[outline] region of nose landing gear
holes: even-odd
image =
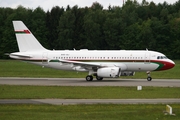
[[[147,71],[147,76],[148,74],[147,81],[151,81],[152,79],[152,77],[150,75],[150,71]]]
[[[151,81],[152,79],[153,78],[148,76],[147,79],[147,81]]]

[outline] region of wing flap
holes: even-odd
[[[86,62],[73,61],[65,60],[61,60],[63,59],[59,60],[59,62],[65,63],[69,63],[74,65],[84,67],[84,68],[87,67],[102,67],[102,65],[98,63],[94,63],[90,62],[92,63]]]

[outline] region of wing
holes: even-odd
[[[76,61],[64,60],[60,59],[62,60],[58,60],[59,62],[64,63],[68,63],[72,65],[72,67],[78,67],[76,66],[83,68],[87,70],[97,69],[101,67],[105,67],[105,65],[98,63],[93,62],[95,63],[92,62],[82,62]]]
[[[81,71],[81,69],[88,70],[94,70],[95,71],[100,68],[105,67],[118,67],[122,69],[120,70],[126,70],[127,68],[127,66],[123,63],[114,63],[108,62],[110,63],[105,63],[101,62],[103,63],[99,62],[82,62],[69,60],[65,60],[59,59],[61,60],[57,60],[63,64],[65,63],[66,64],[71,64],[72,66],[72,68],[77,69],[75,68],[80,68]]]

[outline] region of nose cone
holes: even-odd
[[[168,66],[170,70],[172,68],[176,65],[175,64],[171,59],[167,66]]]
[[[163,70],[167,70],[172,68],[176,65],[175,64],[172,60],[169,60],[163,63],[165,65],[160,69]]]

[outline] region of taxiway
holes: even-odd
[[[180,104],[180,99],[22,99],[18,100],[14,99],[2,99],[4,100],[0,100],[0,104],[45,104],[62,105],[66,105],[83,104],[163,104],[161,103],[166,104]]]
[[[87,81],[83,78],[14,78],[10,77],[8,78],[4,77],[6,78],[0,78],[0,84],[9,85],[36,85],[42,86],[40,85],[47,86],[148,86],[165,87],[180,87],[180,80],[178,79],[153,79],[152,81],[148,81],[144,79],[105,79],[101,81],[93,80],[95,81]]]

